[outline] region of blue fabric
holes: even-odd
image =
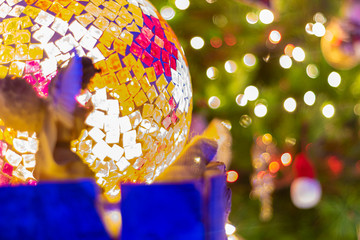
[[[202,200],[201,193],[192,182],[191,184],[167,184],[141,185],[126,184],[122,186],[122,194],[121,209],[123,222],[121,238],[123,240],[200,240],[205,238],[205,232],[202,220]]]
[[[110,239],[95,208],[96,189],[94,184],[89,181],[83,181],[72,183],[59,183],[55,184],[49,183],[41,183],[35,186],[4,187],[0,189],[0,204],[1,208],[0,219],[0,240],[6,240],[22,239],[31,240],[47,240],[51,239],[58,240],[78,239],[95,240]]]

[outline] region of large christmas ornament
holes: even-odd
[[[294,163],[295,180],[291,183],[290,192],[291,200],[295,206],[301,209],[308,209],[313,207],[317,205],[321,198],[322,194],[322,190],[321,186],[319,182],[315,177],[315,172],[313,167],[308,159],[304,153],[301,153],[296,156]]]
[[[192,92],[188,67],[183,51],[174,33],[151,4],[145,0],[91,0],[86,1],[64,0],[51,1],[47,0],[5,0],[0,6],[0,33],[2,37],[0,48],[0,79],[10,74],[28,79],[41,96],[46,97],[48,84],[56,74],[57,66],[65,64],[75,55],[71,52],[75,48],[80,56],[88,55],[102,72],[94,77],[86,94],[79,96],[81,102],[91,101],[94,108],[85,121],[87,127],[78,139],[73,142],[73,150],[77,152],[95,173],[99,185],[103,187],[106,195],[113,200],[119,198],[119,182],[152,182],[180,153],[186,141],[191,118],[192,102]]]
[[[339,69],[344,70],[350,69],[358,65],[360,61],[360,32],[359,34],[360,18],[359,12],[360,10],[360,0],[353,0],[351,1],[344,1],[342,8],[342,17],[332,19],[326,29],[326,34],[322,37],[321,42],[321,47],[324,57],[329,64],[335,68]]]

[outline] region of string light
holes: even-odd
[[[275,30],[274,30],[270,32],[269,37],[269,41],[274,44],[278,44],[280,42],[281,38],[281,33],[279,31]]]
[[[305,104],[310,105],[308,106],[312,106],[315,102],[316,100],[316,96],[315,93],[311,91],[307,91],[304,95],[304,100]]]
[[[215,67],[209,67],[206,72],[207,77],[211,80],[214,80],[218,77],[219,73],[218,69]]]
[[[209,98],[208,103],[209,107],[213,109],[215,109],[219,108],[221,103],[220,99],[217,96],[213,96]]]
[[[330,73],[328,77],[328,83],[330,86],[335,88],[339,86],[341,82],[341,78],[340,74],[334,71]]]
[[[248,12],[250,13],[247,13],[246,17],[246,21],[250,24],[256,24],[258,21],[258,16],[257,14],[253,12]]]
[[[305,54],[304,50],[300,47],[295,47],[292,52],[293,57],[295,61],[301,62],[305,60]]]
[[[255,86],[249,85],[251,86],[246,87],[244,91],[245,98],[250,101],[253,101],[257,99],[259,95],[259,91]]]
[[[175,16],[175,10],[172,8],[168,6],[163,6],[165,7],[161,8],[160,13],[162,17],[166,20],[170,20],[174,18]]]
[[[254,113],[257,117],[261,118],[265,116],[267,113],[267,108],[264,104],[260,103],[256,105],[254,109]]]
[[[232,60],[229,60],[225,62],[225,69],[228,73],[232,73],[236,72],[237,68],[237,66],[236,62]]]
[[[292,65],[292,61],[290,57],[286,55],[282,55],[279,60],[280,66],[285,69],[289,69]]]
[[[288,112],[294,112],[296,108],[297,104],[295,99],[291,97],[290,97],[285,100],[283,105],[285,110]]]
[[[175,6],[180,10],[186,10],[190,5],[190,1],[188,0],[175,0]]]
[[[256,59],[255,55],[251,54],[252,53],[248,53],[244,55],[243,60],[244,64],[247,66],[251,67],[255,65],[256,63]]]
[[[331,104],[326,104],[322,109],[322,114],[327,118],[331,118],[333,117],[335,113],[335,109],[333,105]]]
[[[259,16],[260,21],[265,24],[269,24],[273,22],[274,20],[274,15],[271,11],[267,9],[264,9],[260,11]]]
[[[202,48],[203,47],[205,43],[203,39],[204,38],[202,38],[198,36],[195,36],[197,37],[193,37],[190,41],[190,45],[191,43],[192,48],[197,49],[197,50]]]

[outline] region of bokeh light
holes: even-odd
[[[244,55],[243,60],[244,64],[247,66],[251,67],[255,65],[256,63],[256,59],[255,55],[251,54],[252,53],[248,53]]]
[[[236,227],[228,223],[226,223],[225,226],[225,232],[227,236],[234,234],[236,230]]]
[[[292,53],[295,47],[293,44],[287,44],[284,49],[284,54],[290,57],[292,57]]]
[[[239,94],[237,95],[235,100],[238,105],[241,106],[245,106],[247,104],[248,100],[245,96],[244,94]]]
[[[313,31],[313,23],[307,23],[305,27],[305,30],[308,34],[313,35],[314,34]]]
[[[318,22],[314,24],[313,23],[312,31],[315,36],[320,37],[324,36],[326,32],[325,26],[322,23]]]
[[[197,50],[202,48],[203,47],[205,43],[203,39],[204,38],[202,38],[198,36],[195,36],[197,37],[193,37],[190,41],[190,45],[191,43],[192,48],[197,49]]]
[[[262,138],[262,142],[266,145],[268,145],[272,143],[273,138],[271,134],[269,133],[267,133],[263,135]],[[270,160],[270,155],[268,157]]]
[[[225,27],[228,23],[228,20],[226,16],[221,14],[217,14],[219,15],[214,15],[213,18],[213,22],[217,27],[221,28]]]
[[[318,77],[319,75],[319,71],[316,65],[314,64],[309,64],[306,68],[306,72],[309,77],[314,79]]]
[[[235,182],[238,178],[238,176],[239,176],[237,172],[233,170],[231,170],[227,172],[227,182],[231,183]]]
[[[206,72],[207,77],[211,80],[216,80],[214,79],[218,78],[219,72],[217,68],[215,67],[209,67]]]
[[[294,98],[290,97],[285,100],[283,105],[285,110],[288,112],[294,112],[297,106],[296,100]]]
[[[222,39],[218,37],[212,37],[210,40],[210,45],[215,48],[220,48],[222,45]]]
[[[233,46],[237,43],[237,39],[236,38],[232,33],[229,33],[225,35],[224,39],[225,43],[229,46]]]
[[[280,168],[280,164],[278,162],[274,161],[269,164],[269,169],[270,173],[273,173],[274,174],[278,172]]]
[[[278,44],[281,40],[281,33],[279,31],[275,30],[274,30],[270,32],[269,37],[269,41],[274,44]]]
[[[244,91],[244,94],[247,100],[252,101],[256,100],[258,98],[259,94],[259,89],[258,91],[257,87],[251,85],[247,87],[246,87]]]
[[[247,13],[246,17],[246,21],[250,24],[256,24],[258,21],[258,16],[257,14],[253,12],[248,12],[250,13]]]
[[[357,103],[354,107],[354,109],[353,110],[355,115],[360,116],[360,103]]]
[[[328,83],[331,87],[335,87],[335,88],[339,86],[341,82],[341,78],[340,74],[334,71],[330,73],[328,77]]]
[[[286,55],[282,55],[279,60],[280,66],[285,69],[289,69],[292,65],[292,61],[290,57]]]
[[[239,123],[242,127],[246,128],[250,126],[252,122],[252,118],[248,115],[244,114],[246,115],[242,115],[240,118]]]
[[[237,68],[237,66],[236,62],[232,60],[229,60],[225,62],[225,69],[228,73],[232,73],[236,72]]]
[[[273,22],[274,20],[274,15],[271,11],[267,9],[264,9],[260,11],[259,16],[260,21],[265,24],[269,24]]]
[[[305,60],[305,54],[304,50],[300,47],[295,47],[292,52],[293,57],[295,61],[301,62]]]
[[[281,155],[281,161],[284,166],[288,166],[290,165],[292,161],[292,157],[290,153],[285,153]]]
[[[260,103],[256,105],[254,109],[254,114],[258,117],[260,118],[264,117],[267,113],[267,106],[263,105],[265,104]]]
[[[209,107],[213,109],[215,109],[219,108],[221,103],[220,99],[217,96],[213,96],[209,98],[208,103]]]
[[[166,20],[170,20],[174,18],[175,16],[175,10],[172,8],[168,6],[163,6],[165,7],[161,8],[160,13],[162,17]]]
[[[180,10],[186,10],[190,5],[190,1],[188,0],[175,0],[175,6]]]
[[[313,18],[315,22],[323,24],[325,24],[327,20],[325,17],[321,12],[317,12],[314,16]]]
[[[307,91],[304,95],[304,100],[305,104],[310,105],[308,106],[312,106],[315,102],[316,100],[316,96],[315,93],[311,91]]]
[[[331,104],[326,104],[322,109],[322,114],[327,118],[331,118],[333,117],[335,113],[335,109],[333,105]]]

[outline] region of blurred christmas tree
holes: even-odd
[[[247,239],[357,239],[360,221],[360,146],[359,118],[360,112],[360,73],[359,69],[360,15],[358,1],[314,0],[276,0],[272,1],[258,0],[191,0],[152,0],[153,3],[173,28],[183,47],[190,65],[194,95],[194,113],[210,119],[221,118],[230,122],[233,139],[233,158],[231,168],[239,173],[239,179],[231,185],[233,192],[233,205],[230,220],[236,228],[236,233]],[[322,197],[320,203],[313,208],[304,210],[296,208],[290,199],[290,186],[295,177],[292,161],[298,153],[305,153],[313,165],[316,178],[322,184]],[[266,141],[270,141],[276,150],[268,153],[270,158],[265,159],[266,169],[257,172],[270,174],[275,187],[273,194],[273,216],[266,221],[259,220],[259,200],[249,198],[252,188],[251,177],[257,168],[253,149],[264,136]],[[269,168],[272,162],[276,164]]]

